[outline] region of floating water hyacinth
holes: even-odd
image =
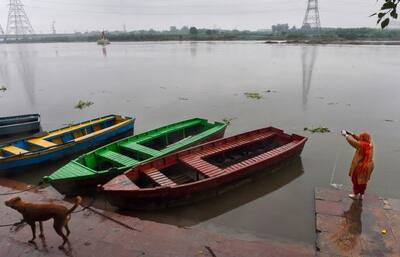
[[[4,86],[1,86],[0,89],[0,91],[4,91],[3,92],[7,90],[8,89]]]
[[[263,98],[263,97],[260,93],[256,92],[245,92],[244,94],[247,98],[256,99],[258,100]]]
[[[329,128],[325,127],[309,128],[305,127],[304,130],[304,131],[308,131],[312,133],[328,133],[330,132]]]
[[[74,107],[78,109],[83,109],[88,107],[94,104],[93,102],[89,101],[85,101],[79,100],[78,104]]]

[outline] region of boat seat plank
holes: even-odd
[[[118,165],[125,166],[132,166],[140,163],[140,162],[127,156],[121,154],[113,151],[107,150],[105,150],[98,153],[96,154],[99,156],[109,161]]]
[[[135,151],[141,152],[149,155],[153,157],[161,156],[163,154],[159,151],[139,144],[138,144],[134,142],[125,142],[120,145],[120,146],[129,150],[129,149]]]
[[[41,138],[34,138],[36,139],[32,139],[28,140],[29,143],[35,145],[45,148],[49,148],[58,145],[54,143],[43,139]]]
[[[274,136],[277,133],[273,132],[266,132],[268,133],[258,134],[254,135],[243,138],[241,138],[227,142],[222,143],[224,144],[219,144],[214,147],[208,147],[205,149],[197,153],[199,155],[203,156],[203,157],[212,155],[216,154],[236,148],[242,146],[252,143],[256,141],[264,140]]]
[[[284,145],[277,148],[271,150],[265,153],[258,155],[254,157],[230,166],[224,169],[224,173],[229,173],[234,172],[248,166],[254,165],[261,162],[274,157],[288,150],[292,147],[296,146],[296,142],[291,142],[289,143]]]
[[[177,184],[162,173],[158,170],[154,168],[150,168],[152,169],[147,170],[144,172],[148,177],[161,186],[176,186]]]
[[[27,153],[28,151],[24,149],[11,145],[9,146],[4,147],[1,149],[12,154],[17,155]]]
[[[186,165],[196,170],[201,173],[207,177],[212,177],[217,176],[223,173],[224,173],[224,171],[218,167],[207,162],[200,158],[197,159],[181,157],[179,160]]]

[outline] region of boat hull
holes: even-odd
[[[98,173],[94,176],[86,177],[80,177],[75,179],[55,180],[50,181],[50,183],[56,190],[62,194],[66,195],[70,195],[85,194],[92,193],[97,191],[97,186],[105,183],[109,181],[118,175],[124,172],[124,170],[119,170],[115,169],[113,172],[109,172]],[[197,145],[219,139],[223,137],[226,129],[224,129],[213,135],[193,144],[188,146],[188,147]]]
[[[66,144],[27,155],[22,155],[19,157],[12,160],[0,159],[0,170],[6,170],[25,167],[28,166],[40,164],[49,161],[54,161],[75,154],[80,153],[107,143],[112,140],[124,134],[134,130],[134,122],[132,119],[132,122],[125,125],[105,132],[82,141],[70,143],[66,143]]]
[[[9,117],[5,117],[0,119],[0,136],[4,137],[5,136],[19,134],[29,132],[34,132],[40,130],[40,115],[36,114],[31,114],[33,115],[25,115]]]
[[[260,172],[269,172],[274,168],[283,164],[300,155],[304,147],[306,140],[304,140],[291,149],[273,157],[266,161],[242,169],[236,172],[202,180],[192,183],[186,185],[182,185],[174,187],[159,187],[151,189],[129,191],[109,190],[104,190],[103,192],[107,200],[113,205],[121,209],[136,210],[152,210],[172,207],[184,205],[209,198],[223,193],[236,186],[246,179]]]

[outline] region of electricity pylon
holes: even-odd
[[[318,0],[308,0],[308,3],[307,8],[303,22],[302,29],[314,29],[319,30],[321,27],[320,18],[319,13]]]
[[[23,35],[32,34],[35,32],[34,31],[28,17],[27,16],[22,3],[21,0],[10,0],[9,7],[8,19],[7,28],[7,35],[17,35],[15,36]]]

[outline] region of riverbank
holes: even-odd
[[[0,227],[0,256],[71,256],[78,257],[97,256],[95,257],[108,256],[118,257],[127,256],[194,257],[207,256],[216,257],[229,256],[242,257],[254,256],[277,257],[310,257],[315,255],[312,246],[290,242],[266,240],[249,241],[232,238],[226,236],[197,229],[181,228],[174,226],[143,220],[109,211],[92,208],[88,209],[79,208],[72,215],[69,225],[71,232],[69,239],[71,244],[61,251],[57,248],[63,240],[53,231],[52,222],[44,222],[44,230],[45,238],[37,238],[35,244],[27,243],[31,236],[31,229],[26,225],[10,232],[9,227]],[[63,201],[62,196],[49,188],[18,194],[22,199],[35,202],[42,201],[49,201],[65,205],[69,207],[71,203]],[[21,215],[12,209],[0,203],[0,225],[15,223],[21,219]],[[16,188],[11,189],[0,185],[0,195],[15,190],[22,190],[30,187],[14,182],[1,180],[0,184],[12,185]],[[17,195],[0,196],[1,203]]]
[[[398,40],[388,41],[390,40],[337,40],[317,39],[298,39],[294,40],[268,40],[264,42],[267,44],[294,44],[315,45],[330,45],[328,44],[335,45],[400,45],[400,41]]]

